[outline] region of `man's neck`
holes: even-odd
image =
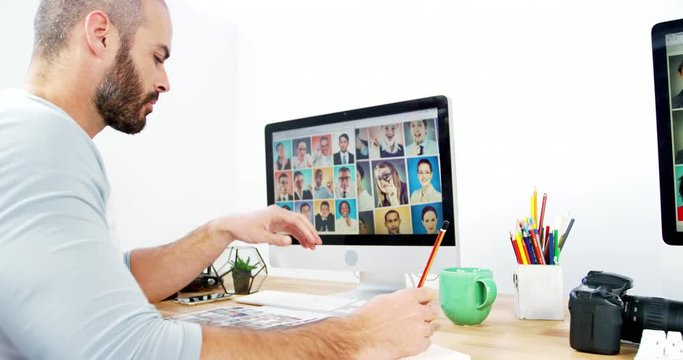
[[[105,126],[103,119],[99,115],[91,98],[94,87],[92,79],[84,78],[82,70],[78,70],[78,64],[71,66],[64,66],[59,58],[49,65],[39,59],[33,59],[28,74],[27,80],[24,86],[26,91],[51,103],[63,110],[92,138],[100,132]],[[81,71],[77,75],[74,71]]]

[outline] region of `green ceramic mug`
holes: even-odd
[[[440,271],[439,282],[439,292],[441,308],[447,317],[454,323],[458,325],[474,325],[479,324],[484,321],[490,312],[493,303],[497,295],[497,288],[493,278],[493,274],[490,269],[476,268],[446,268]]]

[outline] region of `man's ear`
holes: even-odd
[[[88,47],[92,54],[98,57],[103,58],[108,51],[111,51],[112,45],[112,37],[114,30],[109,18],[107,14],[100,10],[96,10],[88,14],[85,19],[84,27],[86,40]]]

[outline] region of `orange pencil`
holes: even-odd
[[[417,287],[420,288],[424,285],[424,282],[428,274],[434,260],[439,247],[450,223],[448,221],[444,221],[441,229],[440,230],[424,270]]]

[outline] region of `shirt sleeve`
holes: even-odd
[[[124,258],[124,264],[127,268],[129,271],[131,268],[130,258],[132,249],[131,251],[128,251],[124,252],[123,256]]]
[[[54,116],[33,126],[24,126],[7,138],[7,125],[0,121],[0,137],[7,140],[0,144],[0,275],[0,328],[19,351],[29,358],[72,359],[198,359],[201,348],[201,326],[163,319],[148,301],[130,272],[121,261],[121,256],[108,239],[108,229],[104,212],[108,186],[99,156],[91,142],[80,129]]]

